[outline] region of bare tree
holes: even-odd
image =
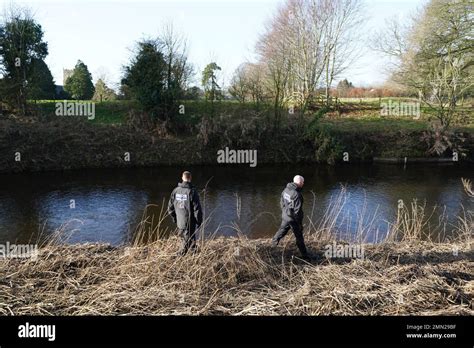
[[[392,77],[395,82],[403,85],[413,93],[417,93],[421,101],[433,109],[443,128],[448,128],[455,114],[457,102],[474,84],[473,76],[474,68],[474,4],[467,0],[431,0],[411,21],[409,25],[403,26],[394,21],[389,22],[386,31],[376,34],[374,48],[392,58]]]
[[[241,102],[251,101],[258,106],[263,101],[264,95],[262,65],[250,63],[246,62],[239,66],[236,70],[230,84],[229,93]]]
[[[354,43],[354,37],[359,33],[358,29],[362,23],[362,6],[360,0],[289,0],[279,10],[268,26],[257,47],[261,57],[261,63],[267,66],[267,76],[275,102],[275,109],[284,105],[289,104],[299,107],[302,116],[315,95],[317,89],[322,86],[326,86],[326,102],[329,103],[329,90],[335,78],[343,72],[356,58],[356,47]]]
[[[168,115],[172,113],[177,101],[184,97],[184,92],[189,86],[189,82],[194,72],[192,65],[188,61],[187,39],[181,34],[176,32],[172,23],[169,23],[164,26],[160,36],[157,38],[166,63],[166,88],[165,86],[166,95],[165,99],[166,109],[165,111]]]
[[[264,100],[265,96],[265,92],[262,85],[264,74],[263,75],[264,68],[261,64],[247,64],[248,77],[247,81],[251,99],[257,106]]]
[[[281,120],[281,110],[284,105],[285,95],[290,77],[291,69],[291,55],[288,43],[284,36],[287,34],[289,10],[284,8],[280,8],[277,13],[267,25],[265,33],[261,37],[257,44],[257,51],[260,56],[260,60],[265,67],[265,75],[264,82],[266,90],[273,100],[275,123],[275,127],[279,127]]]
[[[228,90],[231,95],[236,98],[239,102],[244,103],[246,102],[249,90],[248,81],[246,74],[246,62],[237,68],[231,80],[229,89]]]
[[[324,56],[326,60],[325,65],[324,79],[326,94],[325,94],[327,106],[330,102],[330,89],[333,83],[334,79],[341,75],[360,56],[362,45],[360,45],[362,24],[365,19],[363,15],[364,8],[359,0],[344,0],[330,1],[326,0],[323,5],[326,9],[328,16],[327,24],[324,29],[324,45],[326,52]]]

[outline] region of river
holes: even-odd
[[[253,238],[264,238],[271,237],[280,224],[279,197],[282,190],[296,173],[305,176],[304,195],[305,199],[306,227],[310,227],[310,219],[316,227],[323,218],[325,211],[336,202],[342,186],[345,186],[345,200],[334,226],[336,232],[347,236],[364,229],[367,241],[374,242],[381,240],[389,227],[389,222],[395,219],[400,199],[407,205],[415,198],[420,204],[425,204],[429,215],[433,214],[425,230],[436,231],[440,221],[445,225],[448,234],[464,209],[472,209],[472,203],[464,192],[461,183],[461,177],[472,179],[473,167],[454,165],[413,165],[348,164],[335,166],[316,165],[260,166],[253,168],[244,165],[210,166],[183,168],[97,169],[57,172],[10,174],[0,174],[0,242],[36,242],[59,229],[69,243],[88,242],[103,242],[119,245],[131,239],[144,215],[148,220],[148,226],[155,226],[172,190],[176,185],[183,170],[188,169],[193,172],[193,182],[201,192],[201,199],[205,212],[206,223],[204,235],[212,234],[229,236],[241,233]],[[159,227],[163,234],[173,233],[174,227],[167,217]],[[145,215],[144,211],[147,205],[151,205]]]

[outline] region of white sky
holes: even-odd
[[[196,80],[199,81],[199,73],[208,62],[215,61],[223,68],[222,78],[227,83],[235,69],[245,60],[252,60],[255,44],[265,23],[283,0],[157,0],[153,1],[113,0],[109,1],[75,0],[38,0],[34,1],[10,0],[0,0],[0,11],[12,3],[30,7],[38,22],[42,25],[49,48],[49,54],[46,61],[57,84],[62,84],[62,68],[73,68],[78,59],[82,60],[88,67],[95,81],[100,74],[105,72],[110,82],[119,83],[122,73],[122,66],[126,64],[130,57],[130,50],[138,39],[157,36],[164,24],[171,21],[176,29],[187,37],[189,45],[189,59],[197,71]],[[372,32],[383,27],[386,18],[393,17],[406,18],[423,4],[426,0],[366,0],[367,20],[364,35],[368,40]],[[340,77],[347,78],[356,85],[374,85],[380,83],[385,79],[384,70],[387,64],[386,60],[368,48],[367,43],[361,42],[364,54],[353,68]]]

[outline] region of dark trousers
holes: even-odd
[[[179,229],[179,233],[182,238],[182,245],[179,253],[182,255],[186,254],[189,250],[194,251],[196,250],[196,230],[195,226],[192,226],[186,229]]]
[[[303,256],[307,256],[307,252],[304,240],[303,233],[303,228],[302,223],[294,221],[287,221],[283,220],[281,225],[279,229],[276,233],[273,238],[273,243],[278,244],[281,239],[284,238],[291,228],[295,236],[297,246]]]

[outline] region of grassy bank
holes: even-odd
[[[97,124],[123,124],[126,120],[128,112],[132,109],[136,107],[135,103],[128,101],[118,100],[114,101],[95,102],[95,114],[93,119],[89,120],[90,123]],[[56,102],[63,102],[60,100],[56,101],[52,100],[42,100],[40,101],[32,102],[31,105],[34,115],[44,121],[57,119],[56,112]]]
[[[349,157],[349,162],[371,161],[375,158],[409,158],[438,157],[429,151],[435,140],[426,141],[427,119],[383,117],[377,116],[378,109],[371,104],[349,108],[343,113],[338,114],[333,111],[322,114],[317,111],[304,118],[286,114],[281,118],[279,127],[275,129],[273,111],[261,105],[244,105],[234,102],[217,102],[211,116],[208,104],[194,101],[185,102],[186,114],[176,117],[170,131],[164,131],[164,125],[157,125],[153,128],[142,128],[136,125],[140,122],[140,116],[129,102],[119,101],[97,104],[95,120],[88,120],[84,117],[59,117],[54,115],[54,104],[50,102],[37,103],[38,117],[3,117],[0,121],[0,171],[3,172],[146,166],[216,164],[218,150],[228,147],[232,149],[258,149],[258,164],[297,163],[341,163],[346,153]],[[459,157],[460,161],[474,161],[474,128],[469,124],[453,127],[454,139],[449,139],[449,143],[457,143],[463,152]],[[16,153],[21,153],[21,161],[16,160]],[[450,157],[449,148],[444,156]],[[126,153],[130,154],[129,161],[126,160]]]
[[[378,245],[365,245],[364,259],[327,259],[324,254],[324,245],[311,237],[308,243],[316,258],[310,264],[293,256],[294,249],[292,240],[282,247],[273,249],[267,241],[252,241],[244,238],[218,239],[201,244],[200,253],[180,258],[175,256],[179,242],[173,238],[145,246],[116,248],[104,245],[49,246],[41,249],[37,261],[14,259],[0,261],[0,272],[4,275],[0,283],[0,315],[144,315],[159,314],[196,315],[463,315],[473,315],[474,280],[473,275],[473,250],[465,243],[437,244],[425,242],[399,243],[385,243]]]
[[[202,136],[187,136],[181,137],[171,136],[161,137],[151,132],[139,131],[123,125],[92,125],[85,122],[60,122],[41,124],[19,124],[14,122],[0,121],[0,172],[12,172],[93,168],[106,168],[213,164],[217,164],[217,151],[226,147],[233,149],[256,149],[258,153],[258,164],[313,163],[334,163],[341,162],[345,152],[349,155],[349,163],[369,162],[376,158],[409,158],[438,157],[432,154],[427,154],[428,146],[421,140],[424,132],[418,131],[357,132],[340,129],[327,130],[323,128],[310,137],[292,128],[288,128],[272,136],[270,131],[261,134],[257,128],[243,130],[240,126],[232,127],[220,134],[216,132],[209,135],[206,141]],[[474,161],[474,134],[465,134],[463,145],[467,157],[459,156],[459,162]],[[21,156],[21,161],[15,160],[18,152]],[[126,153],[130,154],[129,161],[126,160]]]

